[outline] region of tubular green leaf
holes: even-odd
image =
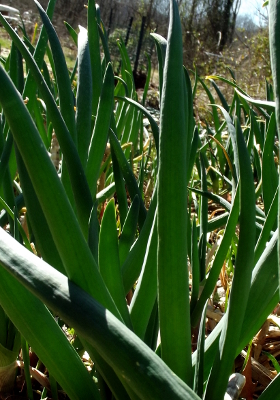
[[[219,106],[216,107],[219,107],[223,114],[226,121],[227,125],[229,131],[233,149],[234,155],[234,166],[235,166],[233,174],[233,190],[234,192],[234,187],[237,183],[240,174],[239,169],[239,163],[237,146],[236,131],[235,127],[230,116],[227,112],[226,110]]]
[[[250,110],[251,128],[251,130],[253,130],[256,141],[260,146],[260,147],[263,152],[263,146],[264,142],[261,131],[259,127],[259,125],[256,119],[256,117],[254,112],[251,108]]]
[[[259,397],[259,400],[268,400],[275,399],[279,396],[280,384],[280,373],[278,373],[278,374],[273,380],[265,389],[261,394]]]
[[[239,182],[240,188],[240,230],[238,248],[235,266],[235,270],[231,293],[226,318],[226,322],[223,328],[220,340],[219,350],[216,356],[207,387],[206,395],[205,399],[223,399],[229,377],[237,348],[239,343],[243,320],[249,295],[248,287],[250,286],[253,267],[254,256],[255,236],[256,232],[255,227],[255,194],[252,170],[251,169],[250,159],[238,119],[236,128],[238,152],[240,167],[240,178]]]
[[[78,35],[76,31],[74,29],[68,22],[64,21],[64,24],[71,37],[76,45],[77,47],[78,43]]]
[[[55,66],[56,78],[56,82],[58,87],[60,108],[62,116],[65,122],[73,140],[75,144],[77,143],[76,128],[75,121],[74,106],[73,95],[71,87],[71,83],[69,77],[68,70],[63,52],[58,37],[50,20],[38,1],[34,0],[35,3],[38,9],[43,23],[46,29],[52,51]]]
[[[159,83],[160,99],[161,99],[163,83],[163,73],[165,61],[167,42],[165,38],[164,38],[160,35],[155,33],[151,33],[151,35],[154,39],[156,44],[158,60],[159,79]]]
[[[203,385],[204,381],[203,377],[204,369],[204,356],[205,350],[204,352],[205,336],[205,324],[207,307],[207,303],[206,303],[203,310],[200,323],[198,339],[197,346],[197,362],[195,366],[194,385],[194,390],[197,395],[202,398],[203,396]]]
[[[45,27],[43,26],[33,55],[36,62],[39,68],[41,68],[44,61],[44,57],[47,45],[48,38]],[[29,98],[29,103],[26,108],[31,109],[33,103],[36,99],[35,95],[37,87],[36,82],[30,70],[26,79],[23,95],[23,98]],[[48,4],[47,10],[46,12],[50,19],[52,19],[53,14],[55,6],[56,0],[50,0]]]
[[[263,228],[259,236],[257,243],[255,247],[255,252],[254,257],[255,263],[258,261],[262,254],[270,237],[272,229],[273,229],[277,220],[278,200],[278,192],[279,188],[277,187],[272,201],[271,206],[266,217],[265,224],[264,222]]]
[[[273,150],[276,131],[276,126],[275,115],[276,114],[272,113],[266,134],[266,136],[263,150],[262,171],[263,200],[264,204],[265,212],[267,214],[271,205],[276,189],[278,185],[278,179],[279,179],[274,159],[274,154]]]
[[[19,37],[2,16],[0,12],[0,21],[3,25],[24,57],[28,66],[32,72],[32,73],[45,102],[55,131],[68,169],[77,207],[77,212],[85,238],[87,236],[88,222],[93,203],[87,183],[85,174],[80,161],[77,150],[53,97],[38,67],[30,53]]]
[[[130,314],[135,334],[144,340],[145,334],[155,303],[157,294],[157,272],[156,268],[157,258],[157,232],[156,213],[155,215],[153,224],[147,245],[146,252],[140,276],[132,300],[130,307]]]
[[[198,299],[199,295],[199,285],[201,280],[200,277],[199,255],[198,250],[197,229],[196,224],[196,220],[194,217],[193,221],[192,226],[191,251],[191,259],[192,281],[192,289],[191,298],[190,309],[192,314],[192,310],[193,311]]]
[[[237,88],[236,91],[239,97],[240,97],[258,108],[262,108],[268,111],[275,111],[275,109],[276,103],[271,101],[256,100],[249,97],[240,92]]]
[[[204,286],[202,292],[196,305],[192,313],[191,318],[192,326],[195,327],[199,321],[204,305],[207,300],[211,295],[214,289],[220,272],[233,236],[235,232],[236,228],[236,224],[238,220],[239,208],[239,193],[238,188],[233,201],[233,205],[230,213],[222,240],[220,244],[213,262],[213,264]]]
[[[115,98],[119,100],[121,100],[133,105],[142,111],[142,112],[149,121],[153,134],[157,151],[158,153],[159,144],[158,146],[159,140],[159,130],[158,126],[156,122],[153,118],[151,114],[140,104],[135,101],[134,100],[127,97],[116,96]]]
[[[119,249],[120,265],[122,266],[125,260],[134,241],[137,227],[138,216],[139,210],[139,204],[140,204],[138,196],[135,196],[129,210],[123,226],[119,240]]]
[[[213,96],[211,92],[207,86],[202,79],[198,77],[198,81],[200,82],[204,89],[209,99],[212,106],[212,112],[214,123],[216,133],[217,132],[219,131],[220,125],[218,113],[215,105],[215,101]]]
[[[101,61],[99,40],[98,23],[97,18],[96,5],[94,0],[88,0],[88,35],[90,56],[91,62],[92,84],[93,89],[92,108],[92,112],[95,117],[96,114],[99,100],[102,88],[102,76]]]
[[[121,274],[118,246],[118,237],[117,233],[115,209],[114,199],[111,199],[107,205],[102,220],[99,239],[99,269],[105,283],[114,301],[122,316],[124,321],[128,327],[131,327],[130,319],[126,302],[124,289]]]
[[[165,399],[180,400],[199,400],[198,396],[164,364],[164,362],[121,322],[89,295],[50,266],[26,250],[2,230],[0,245],[0,262],[3,267],[13,274],[31,291],[43,301],[66,322],[76,330],[78,334],[94,346],[107,363],[112,366],[117,373],[121,373],[124,382],[133,389],[140,399],[147,400],[161,400]]]
[[[115,183],[115,187],[118,201],[120,217],[121,226],[123,227],[125,220],[127,216],[128,209],[127,198],[127,194],[122,172],[117,159],[114,152],[113,148],[111,148],[111,152],[113,168],[113,171]],[[121,264],[122,266],[122,262],[121,260]]]
[[[112,114],[114,103],[114,78],[112,66],[109,62],[106,70],[101,95],[99,101],[94,129],[88,151],[88,156],[86,168],[86,174],[92,197],[95,198],[96,194],[97,184],[101,163],[104,156]]]
[[[278,232],[275,233],[267,245],[262,255],[258,261],[253,271],[250,292],[241,331],[243,331],[236,349],[235,356],[237,356],[259,330],[276,305],[279,300],[277,270],[277,244]],[[208,379],[209,373],[212,367],[215,354],[218,349],[219,341],[219,336],[226,323],[226,319],[224,317],[207,338],[205,342],[204,371],[204,380]],[[193,355],[193,363],[196,364],[196,351]]]
[[[219,98],[224,109],[228,112],[229,112],[229,107],[227,102],[225,98],[217,85],[214,80],[210,79],[209,80],[212,84]]]
[[[77,91],[76,118],[77,140],[79,156],[84,169],[85,169],[88,155],[88,151],[91,135],[91,124],[92,102],[92,83],[90,59],[87,30],[80,25],[80,31],[78,37],[78,76]]]
[[[116,137],[112,130],[109,131],[110,142],[115,154],[117,160],[121,169],[123,175],[126,182],[129,193],[132,199],[137,195],[140,199],[139,218],[139,225],[141,230],[144,223],[147,213],[142,197],[141,193],[138,186],[132,170],[123,152],[119,142]]]
[[[201,195],[200,202],[200,236],[199,240],[200,244],[199,248],[200,252],[199,256],[200,258],[200,276],[201,282],[205,278],[206,272],[206,268],[205,261],[206,253],[207,233],[208,211],[208,204],[207,197]],[[207,181],[205,169],[203,160],[202,156],[200,160],[201,168],[201,185],[202,191],[207,191]]]
[[[122,271],[125,293],[128,293],[136,281],[140,274],[144,259],[148,240],[153,222],[156,210],[157,200],[157,191],[155,188],[152,198],[148,212],[143,227],[137,240],[134,244],[129,253],[122,267]]]
[[[126,81],[128,87],[129,93],[129,94],[132,98],[135,91],[135,87],[133,78],[133,74],[129,56],[123,40],[121,37],[117,41],[118,46],[121,54],[122,61],[121,70],[122,74],[122,78]]]
[[[71,207],[62,184],[42,142],[39,134],[19,94],[13,85],[10,79],[0,65],[0,78],[2,90],[0,92],[0,99],[3,109],[16,143],[20,152],[47,221],[55,243],[69,278],[91,293],[97,298],[101,296],[99,301],[109,308],[116,311],[115,306],[106,288],[98,271],[96,264],[88,247],[77,220]]]
[[[75,399],[86,398],[90,395],[94,399],[98,400],[100,398],[97,388],[81,360],[64,334],[61,330],[51,314],[41,301],[33,295],[11,276],[1,266],[0,271],[1,280],[0,301],[6,313],[29,343],[40,359],[47,367],[51,373],[71,398]],[[33,255],[18,244],[18,256],[19,258],[23,248],[28,254]],[[0,264],[6,256],[1,248]],[[2,229],[1,234],[7,235]]]
[[[187,171],[187,134],[192,136],[193,132],[186,132],[184,113],[185,109],[185,103],[183,63],[180,19],[176,1],[170,0],[170,19],[161,104],[159,155],[158,190],[158,292],[162,358],[175,374],[190,385],[192,384],[191,363],[191,342],[189,302],[188,295],[189,290],[188,281],[187,254],[187,183],[186,179]]]
[[[27,213],[28,219],[35,237],[35,244],[37,249],[45,261],[64,274],[66,274],[63,264],[56,247],[50,230],[33,186],[21,156],[18,150],[16,150],[17,163],[20,180],[24,195],[25,205],[27,208]]]

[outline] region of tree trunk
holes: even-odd
[[[225,45],[231,41],[233,37],[233,33],[235,28],[236,17],[237,13],[237,9],[240,4],[240,0],[237,0],[234,11],[233,9],[235,0],[226,0],[224,7],[224,9],[222,15],[222,26],[221,35],[222,33],[221,40],[219,46],[219,51],[222,51]]]

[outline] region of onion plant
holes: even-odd
[[[256,334],[279,300],[277,203],[279,172],[275,138],[279,129],[279,46],[280,0],[270,0],[270,33],[274,88],[268,86],[268,99],[254,100],[238,86],[233,73],[231,79],[215,76],[190,78],[189,72],[183,67],[182,35],[177,3],[171,0],[168,39],[152,34],[157,49],[160,84],[160,127],[138,99],[129,58],[122,39],[118,43],[121,60],[121,77],[114,76],[105,29],[94,0],[88,0],[88,27],[79,27],[79,34],[67,24],[68,31],[77,45],[77,73],[68,71],[61,45],[51,21],[55,0],[50,0],[47,12],[35,0],[43,25],[35,49],[26,35],[21,38],[0,13],[0,21],[12,39],[10,57],[0,60],[0,191],[1,197],[0,262],[0,361],[2,369],[16,361],[21,342],[30,345],[49,372],[71,399],[216,399],[224,399],[235,358]],[[233,242],[237,248],[227,308],[223,317],[208,337],[204,338],[206,308]],[[193,103],[198,84],[202,86],[209,98],[212,122],[205,130],[194,120]],[[218,230],[223,231],[212,261],[208,264],[209,234]],[[58,173],[49,156],[53,135],[58,139],[61,161]],[[143,133],[143,116],[149,119],[155,151],[148,153]],[[57,322],[57,317],[74,330],[79,340],[79,349],[70,343]],[[274,398],[279,391],[280,379],[278,374],[261,396],[261,400]],[[144,185],[149,179],[156,179],[148,208],[144,198]],[[229,104],[218,85],[219,79],[232,87],[233,99]],[[212,200],[224,210],[221,215],[209,219],[208,200]],[[78,354],[88,351],[94,369],[89,373]],[[22,229],[18,216],[24,204],[28,230]],[[196,352],[192,351],[192,333],[196,327],[199,332]],[[153,178],[147,166],[151,153],[155,158]],[[231,195],[231,202],[221,196],[224,189]],[[101,178],[105,183],[100,191],[97,184]],[[192,198],[197,205],[193,212]]]

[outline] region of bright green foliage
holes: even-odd
[[[189,384],[192,382],[191,363],[190,357],[191,351],[190,319],[188,292],[187,239],[187,161],[186,157],[188,137],[191,133],[186,128],[184,113],[185,109],[185,86],[182,62],[183,58],[182,53],[181,33],[179,15],[176,2],[172,2],[170,9],[170,20],[161,103],[161,124],[159,148],[158,197],[158,219],[157,223],[158,237],[158,290],[159,314],[161,337],[161,352],[162,358],[177,375]]]
[[[167,399],[223,399],[236,355],[250,342],[279,300],[278,257],[278,209],[279,165],[275,138],[280,125],[279,102],[279,49],[280,0],[270,1],[270,40],[274,89],[267,85],[267,100],[254,100],[232,79],[216,76],[207,77],[211,86],[195,73],[193,83],[183,64],[181,29],[176,0],[170,0],[170,21],[168,39],[153,33],[157,49],[160,84],[160,126],[144,106],[151,69],[150,61],[143,101],[138,101],[130,61],[123,40],[118,42],[121,65],[121,77],[114,77],[105,29],[94,1],[88,0],[88,27],[81,27],[78,34],[68,25],[68,30],[78,48],[76,70],[69,72],[61,46],[51,21],[55,1],[51,0],[47,14],[35,1],[44,26],[35,50],[25,37],[23,42],[0,13],[0,21],[12,39],[11,55],[7,60],[1,58],[0,75],[0,240],[0,363],[11,363],[16,359],[21,342],[27,355],[27,342],[49,370],[53,399],[57,396],[57,382],[71,399]],[[233,274],[225,316],[205,340],[205,312],[223,265]],[[209,98],[212,124],[204,126],[194,120],[193,103],[199,84]],[[79,351],[66,338],[53,315],[57,315],[78,335]],[[260,396],[261,400],[277,397],[280,387],[278,376]],[[53,152],[54,134],[58,140],[61,159],[58,173],[48,153]],[[216,230],[221,231],[212,259],[209,263],[209,234]],[[143,116],[148,118],[151,127],[150,146],[144,146]],[[94,364],[91,376],[78,354],[86,350]],[[25,204],[28,234],[19,226],[18,214]],[[220,216],[209,217],[209,199],[224,210]],[[234,90],[231,103],[223,94],[219,86],[219,80]],[[193,328],[199,329],[196,351],[192,354],[191,340]],[[152,197],[146,201],[144,189],[152,181]],[[32,242],[39,255],[31,254]],[[23,58],[29,73],[24,75]]]

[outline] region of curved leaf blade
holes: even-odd
[[[115,371],[121,373],[124,380],[142,400],[162,400],[163,398],[175,400],[199,400],[198,396],[165,365],[163,361],[136,336],[108,311],[98,303],[94,299],[65,277],[47,264],[26,250],[2,230],[0,245],[0,262],[3,267],[13,274],[31,291],[49,306],[53,311],[57,313],[84,338],[95,347],[107,363],[113,367]]]

